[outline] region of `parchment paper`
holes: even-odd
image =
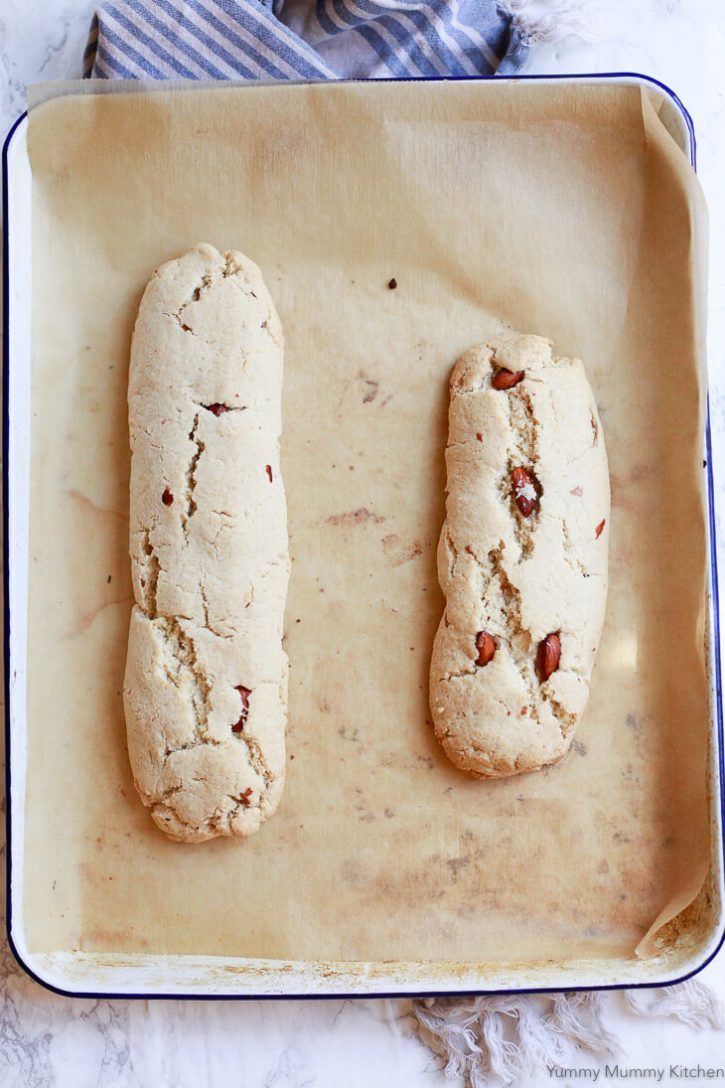
[[[31,112],[29,136],[34,182],[34,323],[29,708],[25,917],[30,948],[229,954],[294,959],[522,961],[630,955],[654,921],[693,899],[707,867],[707,692],[703,646],[706,560],[701,479],[702,375],[700,196],[693,174],[639,88],[445,83],[242,87],[62,97]],[[200,240],[243,250],[260,264],[279,308],[287,339],[283,453],[293,565],[285,628],[291,667],[288,782],[279,813],[252,839],[188,847],[165,841],[134,794],[126,753],[121,691],[131,597],[127,556],[127,360],[138,301],[153,267]],[[589,705],[570,758],[559,768],[499,782],[471,781],[449,764],[431,735],[427,678],[432,638],[443,607],[435,572],[435,548],[444,512],[447,379],[458,353],[505,326],[552,337],[559,352],[584,357],[606,428],[613,489],[610,589],[606,623]]]

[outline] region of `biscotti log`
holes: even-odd
[[[446,520],[439,543],[438,572],[447,605],[435,639],[431,667],[431,705],[436,733],[452,763],[479,777],[499,777],[534,770],[561,760],[571,746],[575,727],[588,699],[593,664],[602,629],[607,591],[610,490],[605,442],[595,401],[581,360],[554,357],[550,341],[534,336],[512,336],[472,348],[454,365],[450,385]]]
[[[130,548],[135,605],[131,617],[124,694],[129,754],[136,787],[157,825],[172,839],[197,843],[221,835],[249,836],[275,811],[283,788],[288,665],[281,641],[289,568],[285,494],[279,467],[283,342],[279,319],[258,267],[239,252],[220,253],[210,245],[200,245],[155,271],[141,301],[133,338],[129,379],[129,417],[131,450],[130,509]]]

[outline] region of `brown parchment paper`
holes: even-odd
[[[32,492],[27,824],[24,910],[29,948],[196,953],[301,959],[521,961],[630,956],[654,922],[693,899],[707,868],[707,693],[704,655],[705,543],[701,481],[702,375],[700,195],[692,172],[658,119],[655,105],[637,88],[468,83],[234,87],[61,97],[31,111],[29,135],[34,187]],[[155,829],[135,794],[127,761],[121,693],[131,595],[127,557],[127,359],[137,305],[152,268],[200,240],[243,250],[260,264],[279,308],[287,339],[283,455],[293,562],[285,638],[291,663],[288,780],[280,811],[253,839],[189,846],[171,844]],[[430,649],[442,609],[434,553],[444,511],[447,377],[459,352],[505,326],[552,337],[559,352],[584,357],[606,428],[613,489],[610,588],[606,623],[589,705],[572,754],[560,768],[497,782],[472,781],[450,766],[432,737],[427,698]]]

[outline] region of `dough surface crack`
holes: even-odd
[[[194,446],[194,450],[186,471],[184,490],[184,510],[182,514],[182,527],[184,534],[188,539],[188,522],[196,512],[198,506],[193,495],[197,485],[197,479],[196,475],[201,458],[206,448],[205,444],[198,435],[200,416],[198,412],[194,418],[193,427],[189,434],[189,439]]]

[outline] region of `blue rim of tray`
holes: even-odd
[[[24,960],[12,937],[12,910],[11,881],[12,867],[11,738],[9,559],[9,410],[8,406],[10,355],[8,330],[10,314],[9,190],[8,155],[14,134],[28,115],[27,110],[12,125],[3,144],[2,159],[2,213],[5,226],[3,241],[3,319],[4,323],[2,392],[3,396],[2,430],[3,572],[3,634],[5,717],[6,856],[6,934],[9,946],[17,962],[32,979],[49,991],[71,998],[215,1000],[235,1001],[316,999],[325,1000],[388,998],[459,997],[489,995],[560,993],[562,988],[548,987],[432,991],[423,990],[364,993],[351,993],[209,994],[167,992],[163,993],[65,990],[40,977]],[[725,867],[725,756],[723,750],[723,711],[720,649],[719,598],[709,393],[708,392],[705,428],[705,443],[710,551],[712,618],[716,727],[718,747],[717,755],[720,798],[720,831],[723,862]],[[652,85],[664,92],[675,105],[685,121],[689,136],[690,163],[696,170],[696,135],[691,115],[673,90],[659,79],[635,72],[622,72],[453,77],[424,77],[420,79],[387,79],[374,82],[404,82],[567,81],[631,80]],[[631,989],[651,989],[681,983],[697,975],[716,957],[725,943],[724,927],[718,944],[699,965],[679,977],[658,982],[622,983],[566,987],[567,992],[586,992]]]

